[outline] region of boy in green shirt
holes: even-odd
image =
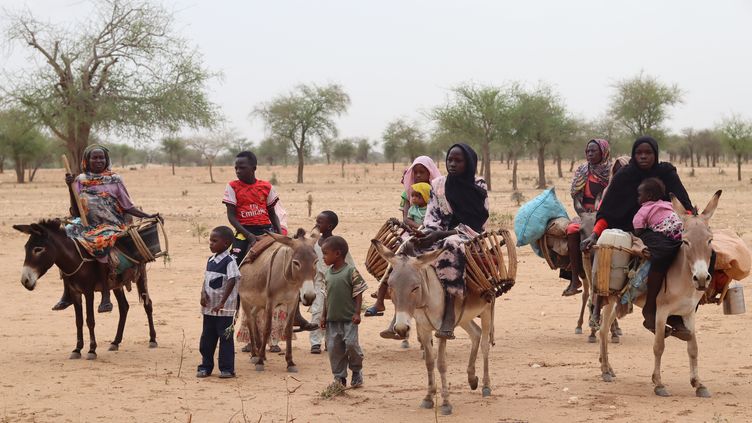
[[[355,267],[345,261],[349,250],[347,242],[341,236],[330,236],[321,247],[324,263],[330,266],[325,275],[326,283],[326,299],[320,325],[322,329],[326,329],[326,339],[330,362],[335,381],[345,386],[348,366],[352,372],[351,387],[360,387],[363,383],[362,365],[363,354],[358,342],[358,326],[361,320],[362,293],[367,289],[367,285]]]

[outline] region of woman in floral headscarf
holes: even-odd
[[[117,240],[126,231],[126,214],[143,218],[157,218],[158,214],[147,214],[136,208],[132,202],[121,177],[111,171],[111,163],[108,150],[103,146],[94,143],[85,149],[81,165],[82,173],[75,177],[66,173],[66,183],[69,187],[72,217],[80,217],[82,212],[87,218],[88,226],[84,226],[80,221],[67,225],[66,230],[68,237],[78,241],[85,251],[102,263],[108,263],[109,252]],[[102,301],[98,309],[99,313],[112,311],[112,304],[109,298],[109,290],[105,288],[102,292]],[[61,310],[71,305],[70,293],[66,290],[58,303],[52,309]],[[83,210],[79,210],[73,194],[74,190],[78,193]]]
[[[597,208],[597,204],[609,182],[612,163],[610,156],[610,147],[608,141],[604,139],[591,139],[586,146],[585,153],[587,162],[577,168],[571,187],[570,192],[574,202],[575,211],[579,215],[586,212],[594,212]],[[582,284],[579,277],[582,270],[580,243],[580,219],[576,216],[567,228],[567,239],[571,268],[570,285],[563,291],[562,296],[570,296],[581,292],[580,288]]]

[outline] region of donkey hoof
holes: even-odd
[[[70,354],[69,359],[81,359],[81,353],[77,351],[74,351]]]
[[[252,356],[250,360],[252,364],[257,364],[259,360],[259,357],[255,356]]]
[[[108,349],[108,351],[118,351],[119,349],[119,345],[114,343],[111,343]]]
[[[656,386],[654,390],[655,394],[662,397],[667,397],[671,396],[668,390],[663,386]]]
[[[610,373],[603,373],[602,376],[602,380],[605,382],[613,382],[614,378],[614,376]]]
[[[482,390],[482,395],[483,397],[487,397],[491,395],[491,388],[489,387],[484,387]]]
[[[468,379],[469,385],[471,390],[476,390],[478,386],[479,378],[476,376],[473,377]]]
[[[158,343],[155,341],[150,341],[148,347],[154,349],[152,348],[156,348],[158,347]]]
[[[264,364],[256,364],[255,367],[255,371],[259,372],[264,371]]]
[[[290,373],[298,373],[298,369],[297,367],[293,365],[294,366],[288,366],[287,368],[287,372]]]
[[[421,402],[420,407],[420,408],[429,409],[433,409],[434,407],[434,402],[431,400],[425,399]]]
[[[706,387],[702,386],[696,389],[696,396],[699,397],[704,398],[708,398],[712,397],[710,392]]]
[[[588,343],[596,343],[597,339],[595,335],[592,335],[588,336]]]
[[[452,413],[452,406],[449,404],[445,404],[440,407],[440,414],[445,416],[453,414]]]
[[[579,334],[578,335],[583,333],[583,331],[581,327],[577,327],[575,330],[575,334]]]
[[[612,336],[611,339],[611,343],[618,344],[620,343],[620,337],[618,336]]]
[[[86,358],[88,360],[93,360],[97,358],[97,354],[94,352],[88,352]]]
[[[620,336],[624,335],[623,334],[622,330],[621,328],[617,328],[616,330],[615,328],[615,335]]]

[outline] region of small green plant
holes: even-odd
[[[191,231],[192,235],[196,237],[198,242],[201,243],[203,239],[205,239],[208,235],[208,226],[200,222],[196,221],[191,221],[190,223],[191,227]]]
[[[269,181],[272,185],[279,185],[279,182],[277,176],[275,172],[273,172],[271,177]]]
[[[517,207],[519,207],[520,206],[522,202],[526,200],[526,198],[522,192],[520,191],[515,191],[510,195],[510,200],[515,202]]]

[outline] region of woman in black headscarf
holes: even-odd
[[[662,200],[669,200],[669,194],[673,194],[687,210],[692,210],[692,204],[674,166],[667,162],[659,162],[659,150],[657,142],[651,137],[643,136],[634,141],[630,162],[614,176],[597,213],[596,224],[592,235],[582,242],[582,250],[589,250],[604,229],[613,228],[633,232],[632,221],[639,208],[637,187],[647,178],[659,178],[666,186],[666,195]],[[642,310],[645,320],[643,324],[646,328],[655,332],[656,299],[667,273],[677,254],[682,242],[646,229],[640,236],[650,252],[650,270],[648,274],[646,303]],[[680,316],[670,316],[668,322],[672,328],[666,332],[684,339],[689,333]]]
[[[444,318],[441,327],[436,333],[437,338],[454,339],[453,330],[455,320],[453,302],[455,296],[464,297],[465,289],[464,274],[466,262],[464,243],[483,232],[489,214],[488,209],[487,187],[485,181],[475,177],[478,159],[474,150],[466,144],[456,144],[449,148],[446,158],[447,175],[434,179],[431,183],[432,189],[423,224],[425,231],[418,235],[417,245],[421,250],[444,248],[444,252],[436,261],[436,272],[447,292]]]

